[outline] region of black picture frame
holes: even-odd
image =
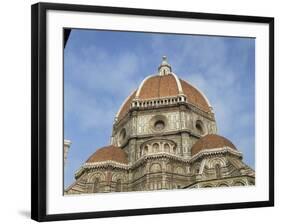
[[[219,14],[201,13],[178,11],[171,11],[131,8],[108,7],[83,5],[43,3],[32,4],[31,23],[32,27],[31,34],[32,38],[31,59],[32,59],[31,70],[32,81],[31,86],[32,99],[31,112],[32,142],[31,167],[31,218],[38,221],[47,221],[109,217],[141,215],[171,213],[230,209],[274,206],[274,18],[268,17],[263,17]],[[122,210],[91,212],[60,214],[48,215],[46,212],[46,148],[47,141],[46,134],[47,123],[46,84],[46,36],[46,14],[48,10],[57,10],[94,13],[104,13],[145,16],[202,19],[222,21],[249,22],[268,24],[269,26],[269,124],[269,200],[265,201],[261,201],[237,203],[229,203],[209,205],[183,206]]]

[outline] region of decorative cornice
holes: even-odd
[[[182,162],[189,163],[189,160],[185,158],[182,158],[181,156],[170,153],[164,152],[157,152],[159,153],[148,154],[143,156],[134,162],[135,163],[131,165],[131,168],[137,167],[141,164],[147,160],[152,159],[166,158],[176,160]]]
[[[189,128],[181,128],[183,129],[173,130],[167,131],[159,133],[139,134],[136,134],[132,135],[126,139],[126,141],[123,146],[122,144],[123,149],[132,139],[139,139],[148,138],[152,140],[154,139],[163,138],[163,136],[180,135],[182,133],[187,133],[194,137],[198,138],[198,139],[202,136],[200,135],[195,133]]]
[[[224,147],[211,149],[208,149],[202,150],[193,156],[191,157],[190,162],[193,162],[198,159],[202,157],[213,155],[215,155],[229,153],[235,156],[242,157],[242,153],[227,146]]]
[[[214,114],[213,112],[206,112],[202,110],[195,105],[189,102],[187,102],[187,104],[191,110],[199,114],[204,117],[212,120],[215,121]]]
[[[193,183],[190,183],[192,184],[185,186],[187,187],[183,187],[186,188],[184,189],[189,188],[197,184],[203,184],[207,183],[220,182],[230,180],[241,180],[241,178],[250,178],[250,179],[254,178],[253,176],[249,175],[240,175],[238,176],[224,177],[217,179],[212,179],[198,180]]]
[[[79,177],[85,170],[93,168],[105,168],[110,167],[122,169],[127,170],[129,170],[139,166],[148,160],[153,159],[166,158],[189,164],[194,162],[199,159],[203,157],[211,156],[229,153],[235,156],[242,157],[242,153],[229,147],[224,147],[222,148],[208,149],[200,151],[200,152],[190,158],[185,158],[181,156],[165,152],[161,152],[150,154],[145,155],[140,158],[137,160],[132,164],[125,164],[119,163],[115,161],[110,160],[106,161],[90,163],[86,163],[81,166],[75,173],[75,177]]]
[[[87,168],[100,167],[109,167],[109,166],[118,168],[123,169],[128,169],[128,164],[125,164],[121,163],[111,160],[106,160],[108,161],[94,162],[89,162],[82,165],[83,168]]]
[[[204,111],[188,101],[187,97],[183,94],[181,94],[181,95],[169,97],[160,97],[142,100],[135,98],[132,101],[132,105],[130,105],[130,108],[126,115],[119,120],[117,120],[117,118],[120,112],[120,109],[119,110],[115,118],[115,120],[114,125],[118,126],[123,123],[126,122],[126,119],[130,118],[129,114],[135,111],[141,111],[153,109],[162,109],[174,107],[176,108],[182,106],[180,105],[184,105],[194,112],[197,113],[202,116],[213,121],[215,121],[214,114],[213,112],[208,112]],[[158,104],[154,104],[154,101],[162,101],[164,102]],[[165,100],[170,101],[169,103],[165,103]],[[122,106],[119,108],[123,108],[123,103]],[[127,98],[126,100],[123,102],[126,102]],[[173,99],[174,101],[171,100]],[[145,105],[143,104],[146,103]]]

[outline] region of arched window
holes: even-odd
[[[172,172],[172,168],[171,164],[167,164],[166,169],[167,172]]]
[[[165,128],[165,124],[163,120],[160,120],[156,121],[154,125],[154,128],[156,131],[160,131],[164,129]],[[161,102],[162,104],[162,101]]]
[[[203,135],[201,134],[204,134],[204,130],[203,123],[201,120],[197,120],[195,125],[196,129],[199,133],[199,134]]]
[[[173,153],[176,153],[176,146],[174,146],[173,149]]]
[[[184,174],[184,171],[182,167],[177,167],[176,169],[176,173],[179,174]]]
[[[144,148],[145,155],[146,154],[148,154],[148,148],[147,144]]]
[[[116,183],[116,192],[121,192],[122,188],[121,190],[121,179],[118,179]]]
[[[95,193],[99,192],[99,179],[97,178],[95,178],[93,189],[94,194]]]
[[[152,164],[150,168],[150,172],[161,172],[162,169],[160,164],[156,163]]]
[[[216,178],[221,178],[221,169],[219,164],[216,164],[215,166]]]
[[[164,150],[165,152],[169,152],[170,151],[170,147],[169,144],[165,143],[164,146]]]
[[[159,144],[158,143],[154,143],[152,147],[153,147],[153,152],[158,152],[159,148]]]

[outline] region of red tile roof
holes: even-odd
[[[128,164],[128,157],[126,152],[118,147],[111,145],[107,146],[106,146],[99,149],[93,154],[90,156],[86,162],[86,163],[90,163],[106,161],[110,160],[125,164]]]
[[[229,140],[221,136],[214,134],[210,134],[201,138],[192,146],[191,150],[191,154],[194,155],[198,153],[203,150],[208,149],[221,148],[227,146],[233,149],[237,150],[234,144]]]
[[[145,81],[142,86],[140,86],[138,98],[141,100],[145,100],[155,98],[168,97],[177,96],[180,92],[177,82],[176,77],[171,74],[167,75],[162,76],[158,75],[152,76]],[[208,103],[204,97],[199,90],[198,90],[190,84],[183,80],[179,79],[180,84],[182,87],[183,94],[187,95],[187,102],[189,102],[200,109],[206,112],[211,112],[211,108],[210,108]],[[131,104],[137,93],[137,89],[124,104],[121,108],[117,119],[120,120],[126,115],[130,108]]]

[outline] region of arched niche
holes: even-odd
[[[150,167],[150,172],[161,172],[162,169],[160,164],[158,163],[153,163]]]
[[[234,186],[245,186],[246,184],[242,181],[235,181],[233,185]]]
[[[166,166],[166,171],[168,172],[172,172],[172,164],[168,163]]]
[[[216,186],[218,187],[228,187],[230,186],[226,183],[221,183]]]
[[[97,176],[94,180],[93,185],[93,193],[96,193],[100,191],[100,180]]]
[[[152,152],[156,153],[157,152],[159,151],[160,145],[159,147],[160,144],[155,142],[155,143],[152,144]]]
[[[93,183],[96,178],[97,178],[101,181],[105,181],[105,174],[101,172],[95,172],[89,175],[89,179],[88,179],[90,183]]]
[[[122,180],[120,179],[119,178],[116,182],[115,191],[117,192],[121,192],[122,190]]]
[[[166,139],[151,139],[153,140],[149,140],[141,144],[139,150],[139,157],[150,154],[163,152],[164,153],[176,153],[176,149],[177,145],[174,141]]]
[[[182,167],[178,166],[176,169],[176,173],[179,174],[183,175],[184,173],[184,169]]]
[[[217,158],[212,158],[207,160],[206,166],[211,169],[215,169],[215,167],[218,163],[220,167],[225,167],[226,165],[226,159],[223,157],[219,157],[221,158],[215,157]]]
[[[164,143],[164,151],[166,152],[170,152],[170,145],[168,143]]]
[[[215,174],[217,179],[221,178],[221,168],[220,164],[216,164],[214,170],[215,168]]]

